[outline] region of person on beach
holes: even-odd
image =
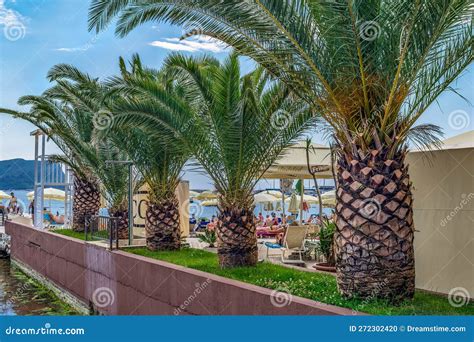
[[[44,208],[44,220],[49,222],[53,224],[64,224],[64,215],[55,215],[50,211],[46,208]]]
[[[18,212],[18,206],[17,199],[14,194],[15,193],[11,192],[11,197],[8,208],[7,207],[7,212],[10,213],[17,214]]]

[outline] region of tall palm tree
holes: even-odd
[[[48,89],[40,96],[25,96],[19,99],[19,105],[30,105],[29,112],[24,112],[0,109],[0,111],[27,120],[39,128],[52,139],[65,155],[54,157],[71,167],[75,173],[73,215],[73,230],[84,231],[85,217],[89,215],[96,215],[100,207],[100,194],[101,190],[111,206],[112,215],[121,217],[119,231],[120,238],[128,238],[127,197],[127,170],[120,166],[106,163],[110,160],[123,159],[126,155],[113,147],[109,141],[96,139],[96,132],[103,120],[100,116],[106,114],[101,112],[101,104],[105,89],[98,81],[83,73],[73,66],[60,64],[52,68],[48,74],[49,80],[57,82],[54,86]]]
[[[31,123],[37,127],[49,137],[60,149],[65,156],[53,156],[59,162],[63,162],[74,171],[73,213],[72,229],[76,231],[84,231],[85,218],[90,215],[96,215],[100,207],[100,192],[98,179],[85,166],[83,161],[80,156],[84,153],[82,144],[77,142],[79,130],[67,132],[59,129],[65,127],[67,121],[63,120],[70,114],[58,108],[56,104],[42,97],[30,96],[20,98],[19,104],[24,105],[31,105],[30,111],[26,112],[4,109],[0,109],[0,112],[12,115],[25,120]],[[71,150],[68,146],[72,144],[75,148]]]
[[[176,54],[166,59],[163,74],[166,82],[160,83],[142,79],[129,79],[129,88],[125,90],[139,95],[119,105],[116,111],[121,113],[117,120],[123,124],[145,127],[155,132],[155,138],[174,146],[181,146],[189,151],[210,176],[219,194],[219,221],[217,230],[219,262],[223,268],[257,264],[257,250],[256,229],[253,211],[254,207],[253,191],[256,183],[286,147],[290,145],[305,130],[311,127],[315,120],[307,105],[299,101],[294,101],[294,95],[279,84],[270,81],[261,68],[242,77],[237,54],[233,54],[221,64],[212,57],[194,58]]]
[[[440,129],[432,125],[415,125],[421,115],[473,60],[473,4],[471,0],[341,0],[325,1],[295,0],[230,0],[226,1],[204,0],[115,0],[109,1],[93,0],[90,8],[89,27],[99,31],[118,15],[116,31],[121,37],[146,21],[164,21],[193,28],[190,34],[201,33],[225,42],[244,55],[250,56],[297,93],[319,112],[332,127],[337,149],[337,225],[336,240],[337,278],[340,291],[346,296],[378,297],[396,300],[413,296],[415,273],[413,243],[414,233],[411,186],[405,159],[409,140],[423,147],[438,142]]]
[[[121,125],[118,119],[117,124],[113,125],[110,130],[104,131],[119,149],[125,151],[141,174],[143,182],[148,185],[148,204],[145,221],[146,239],[147,247],[152,250],[174,250],[180,248],[181,237],[179,203],[175,192],[180,180],[180,174],[189,156],[187,151],[176,144],[169,144],[152,136],[154,132],[149,132],[149,129],[138,128],[127,125]],[[160,77],[158,71],[143,68],[139,55],[134,55],[130,63],[131,70],[127,70],[124,60],[120,58],[121,77],[112,78],[109,83],[111,91],[124,97],[141,101],[140,95],[135,92],[123,91],[135,82],[142,80],[150,82],[160,82]],[[110,109],[118,111],[115,115],[120,116],[123,102],[113,102]],[[129,83],[133,77],[134,82]]]

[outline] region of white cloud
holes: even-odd
[[[97,42],[98,38],[98,36],[95,36],[89,41],[85,44],[77,47],[62,47],[55,49],[57,51],[69,53],[80,52],[84,52],[88,50]]]
[[[208,51],[216,53],[222,52],[227,48],[223,43],[211,38],[202,36],[198,36],[190,39],[182,40],[178,38],[166,38],[163,40],[157,40],[149,43],[149,45],[175,51],[186,51],[191,52]]]
[[[84,46],[68,48],[64,47],[59,48],[55,49],[56,51],[65,52],[83,52],[88,50],[91,46],[92,45],[82,45]]]

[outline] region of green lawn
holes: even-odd
[[[173,252],[153,252],[143,248],[130,248],[124,250],[131,253],[165,261],[179,265],[272,289],[282,288],[286,289],[294,295],[322,302],[377,315],[474,315],[474,303],[458,308],[452,307],[448,302],[447,298],[419,290],[417,289],[414,300],[404,302],[396,306],[381,300],[366,301],[359,299],[344,299],[337,291],[335,276],[325,274],[301,271],[269,263],[260,263],[255,267],[246,267],[223,270],[219,268],[216,254],[201,250],[188,248]]]
[[[71,229],[55,229],[50,231],[51,232],[71,237],[76,238],[81,240],[85,240],[85,236],[84,232],[78,232],[74,231]],[[93,236],[92,237],[89,233],[88,236],[88,240],[99,240],[108,239],[108,235],[107,231],[103,231],[95,232]]]

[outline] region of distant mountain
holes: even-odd
[[[0,161],[0,189],[3,190],[13,190],[11,189],[20,190],[33,189],[34,185],[34,160],[14,159],[11,160],[6,160]]]

